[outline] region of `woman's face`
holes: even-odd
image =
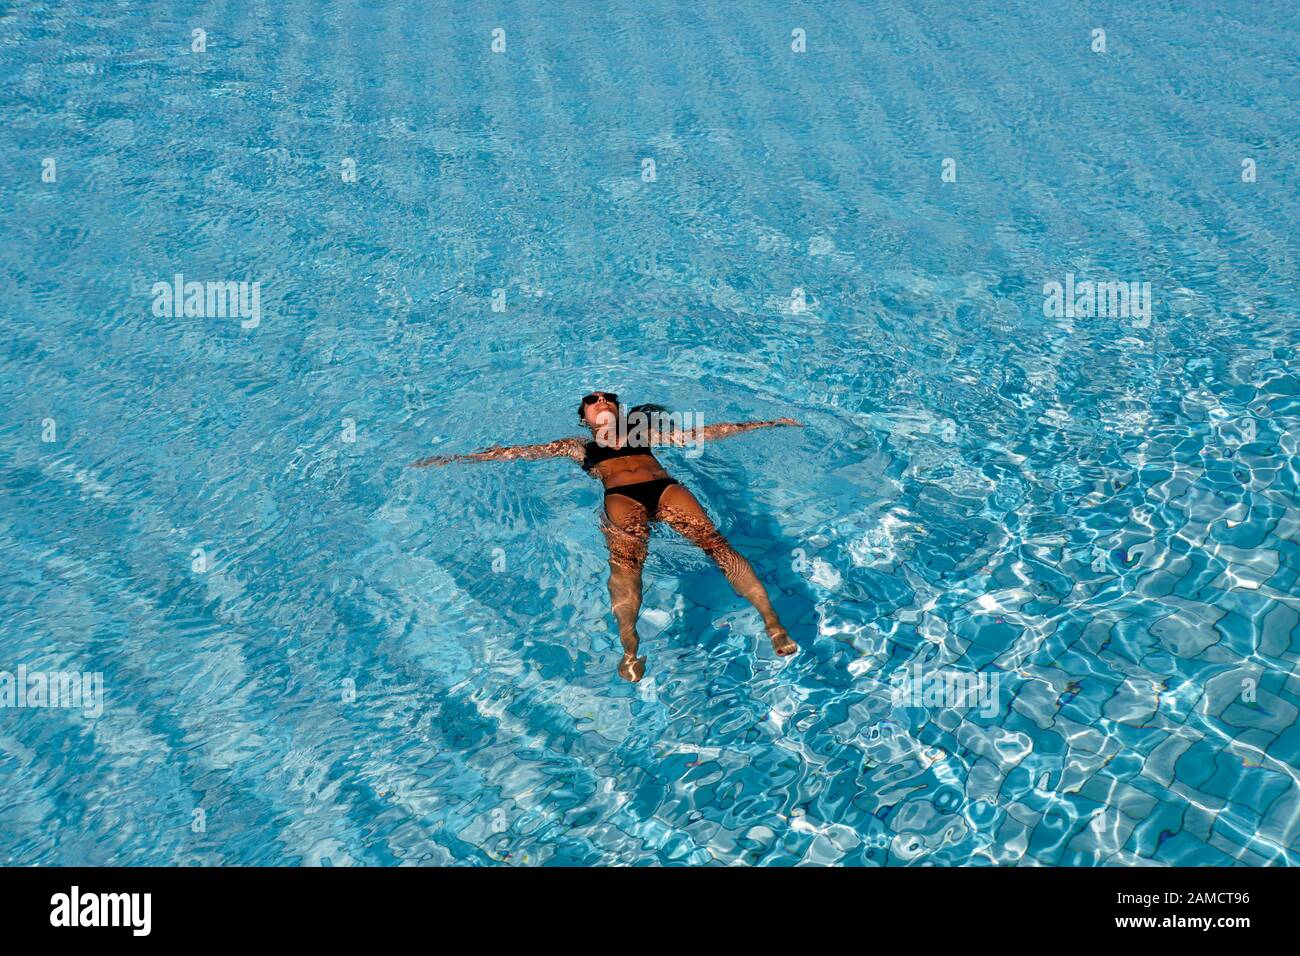
[[[584,401],[583,410],[584,421],[593,428],[608,425],[617,419],[618,409],[615,394],[596,391],[589,396],[593,401]]]

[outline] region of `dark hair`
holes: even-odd
[[[660,413],[667,414],[668,410],[662,405],[650,403],[633,406],[629,411],[629,415],[635,413],[641,413],[649,416],[653,416]]]
[[[663,405],[649,403],[636,406],[628,411],[628,418],[639,414],[645,416],[650,427],[656,431],[662,430],[665,424],[671,425],[672,421],[668,420],[669,412]]]

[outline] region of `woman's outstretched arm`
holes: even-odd
[[[675,445],[685,445],[728,437],[766,427],[783,426],[792,426],[803,427],[801,423],[789,418],[783,418],[775,420],[746,422],[738,423],[720,423],[687,430],[657,433],[655,443]]]
[[[472,462],[503,460],[534,460],[561,457],[567,457],[581,461],[583,453],[583,441],[578,438],[565,438],[542,444],[511,446],[496,446],[474,453],[459,455],[441,455],[425,458],[412,463],[411,467],[440,466],[459,461]]]

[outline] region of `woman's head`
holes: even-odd
[[[619,412],[618,396],[613,392],[595,391],[583,397],[578,408],[578,416],[581,423],[592,429],[616,420]]]
[[[657,432],[666,433],[674,431],[676,427],[669,412],[664,406],[656,404],[643,404],[635,406],[625,412],[615,393],[596,391],[587,395],[581,400],[578,410],[579,421],[594,432],[600,433],[608,429],[626,430],[630,433],[644,435]]]

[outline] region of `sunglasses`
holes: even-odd
[[[594,392],[583,397],[581,404],[584,408],[589,405],[594,403],[603,398],[616,405],[618,404],[618,397],[616,393]]]

